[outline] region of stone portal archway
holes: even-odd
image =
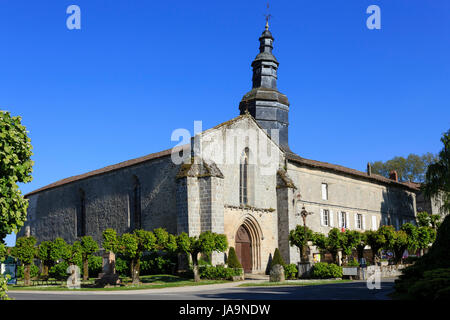
[[[244,225],[241,225],[238,230],[235,237],[236,241],[236,253],[239,260],[244,270],[244,272],[249,273],[252,271],[252,244],[249,231],[247,229]]]
[[[262,272],[261,263],[261,242],[264,238],[258,222],[252,215],[249,214],[244,216],[238,226],[235,237],[235,245],[236,253],[246,273],[255,272]]]

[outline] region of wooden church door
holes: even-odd
[[[252,246],[250,236],[246,228],[242,225],[238,230],[236,234],[236,253],[239,260],[244,270],[244,272],[249,273],[252,271]]]

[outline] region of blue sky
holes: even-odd
[[[172,147],[171,134],[175,128],[186,128],[193,132],[193,120],[202,120],[205,129],[237,116],[239,101],[251,87],[251,62],[258,52],[258,38],[263,30],[266,1],[102,1],[98,0],[44,1],[0,0],[0,109],[22,116],[32,141],[35,163],[32,182],[20,188],[26,193],[60,179]],[[320,1],[271,1],[271,30],[275,38],[274,53],[280,63],[278,87],[290,99],[290,145],[292,150],[304,157],[364,170],[368,161],[384,160],[413,153],[438,152],[441,148],[440,137],[450,126],[450,0],[349,0],[343,1],[324,0]],[[381,7],[381,30],[368,30],[366,8],[373,3]],[[66,9],[71,3],[81,7],[81,30],[68,30]]]

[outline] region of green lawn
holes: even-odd
[[[277,286],[302,286],[321,285],[326,284],[343,283],[352,281],[350,280],[312,280],[310,281],[306,281],[302,282],[296,281],[272,282],[250,283],[245,283],[238,286],[240,287],[256,287]]]
[[[104,288],[97,288],[93,287],[94,281],[96,279],[89,279],[88,283],[83,283],[83,281],[80,289],[69,289],[65,286],[65,282],[57,282],[59,283],[46,286],[44,285],[24,286],[20,284],[14,285],[8,285],[8,290],[12,291],[17,290],[27,290],[50,291],[104,291],[127,290],[154,289],[184,286],[192,286],[213,284],[230,282],[225,280],[202,280],[199,282],[194,282],[194,280],[172,275],[149,275],[140,277],[142,284],[138,285],[131,285],[131,278],[121,278],[122,285],[116,287]]]

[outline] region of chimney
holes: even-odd
[[[389,177],[390,179],[398,182],[398,176],[397,171],[393,170],[392,170],[389,175]]]
[[[371,165],[369,161],[367,164],[367,175],[370,176],[371,176]]]

